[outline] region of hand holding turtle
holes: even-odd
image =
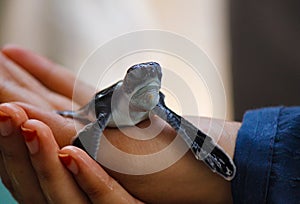
[[[20,203],[67,203],[71,201],[74,203],[111,203],[111,201],[118,203],[139,203],[129,194],[97,164],[85,153],[77,148],[72,146],[67,146],[60,150],[51,130],[46,124],[34,119],[27,119],[34,113],[34,108],[25,105],[22,107],[12,103],[0,104],[0,113],[6,117],[6,123],[9,121],[12,125],[10,130],[6,126],[6,134],[2,133],[0,139],[2,156],[5,158],[1,166],[1,174],[3,181]],[[25,141],[28,151],[27,153],[24,141]],[[14,148],[18,148],[18,151],[13,151]],[[70,169],[69,173],[65,168]],[[29,158],[31,162],[27,162]],[[26,112],[30,113],[27,116]]]
[[[152,175],[138,176],[132,176],[119,174],[115,172],[108,172],[112,175],[130,192],[140,198],[146,201],[176,201],[180,200],[189,201],[196,201],[214,199],[221,199],[225,197],[230,200],[230,183],[225,181],[214,175],[208,170],[206,166],[196,162],[191,153],[189,153],[174,165],[164,171]],[[66,145],[68,141],[75,133],[73,123],[69,120],[52,113],[46,112],[35,107],[31,107],[23,104],[19,104],[26,113],[28,118],[35,118],[47,124],[51,129],[56,139],[60,146]],[[137,152],[141,150],[140,145],[130,140],[115,129],[106,130],[105,135],[109,136],[109,140],[116,146],[124,150]],[[153,151],[153,146],[157,151],[157,147],[161,147],[173,138],[175,132],[170,128],[166,127],[162,133],[154,140],[147,143],[143,151]],[[54,86],[51,82],[47,75],[42,75],[44,68],[40,69],[42,62],[37,69],[28,70],[51,90],[56,90]],[[225,130],[230,131],[227,136],[224,131],[224,137],[233,136],[232,143],[234,144],[234,136],[239,126],[237,123],[226,123]],[[27,177],[23,174],[19,175],[15,173],[14,178],[18,181],[23,179],[25,183],[32,183],[35,179]],[[22,189],[23,184],[14,188],[25,192],[28,197],[32,196],[33,192],[28,191],[28,189]],[[17,62],[22,65],[23,61],[12,53],[17,50],[6,50],[7,55],[10,51],[10,56],[14,55]],[[228,146],[228,147],[221,145],[232,157],[233,153],[234,145]],[[14,169],[26,168],[26,164],[20,165],[16,165],[16,161],[10,161],[15,163]],[[16,149],[10,149],[12,154],[14,150],[14,155],[22,155],[21,152],[16,152]],[[67,106],[61,107],[55,106],[54,109],[70,109]],[[57,77],[64,71],[59,69],[56,73]],[[204,119],[202,130],[207,124]],[[68,96],[69,91],[66,91],[63,96]],[[187,186],[183,186],[182,181],[186,181]],[[67,90],[72,90],[70,84],[65,86],[70,88]],[[164,193],[168,188],[168,196]],[[216,196],[215,188],[219,189]],[[145,125],[147,121],[139,125]],[[55,82],[56,77],[51,79]],[[37,95],[39,92],[32,91]],[[31,162],[25,158],[25,161]],[[18,91],[13,94],[17,95]],[[207,193],[212,190],[212,193]],[[87,102],[85,101],[79,104]],[[19,142],[15,144],[21,144]],[[96,179],[98,177],[94,175]]]
[[[21,104],[28,109],[23,108],[15,103],[5,103],[0,105],[2,122],[0,142],[1,152],[0,168],[1,180],[14,196],[21,203],[42,203],[46,202],[65,203],[71,200],[75,203],[101,202],[106,203],[105,199],[113,200],[119,203],[132,203],[134,200],[126,191],[104,172],[104,170],[98,165],[92,170],[83,165],[93,166],[93,161],[84,153],[71,147],[59,153],[64,159],[66,155],[73,156],[75,163],[78,158],[78,170],[85,171],[89,169],[89,174],[85,174],[81,173],[77,175],[78,181],[80,188],[68,171],[65,170],[57,154],[59,147],[49,127],[41,121],[35,120],[28,120],[28,118],[39,118],[51,124],[52,129],[59,131],[55,123],[58,123],[65,128],[64,134],[70,135],[75,134],[73,124],[68,120],[62,118],[57,115],[47,111],[42,111],[38,113],[38,108],[49,110],[71,107],[71,100],[74,78],[72,74],[45,59],[19,47],[10,46],[3,49],[4,55],[0,53],[1,74],[0,85],[2,89],[0,97],[1,102],[15,101],[26,102]],[[61,134],[57,139],[61,146],[69,144],[70,138]],[[26,149],[22,136],[23,136],[31,148],[29,152]],[[83,84],[83,94],[89,93],[89,87]],[[83,185],[80,185],[80,181],[86,180]],[[63,73],[64,80],[59,80]],[[29,107],[28,103],[34,105]],[[80,162],[82,158],[85,163]],[[38,141],[38,145],[33,141]],[[58,88],[60,92],[56,92]]]

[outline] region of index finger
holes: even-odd
[[[82,150],[73,146],[67,146],[59,151],[59,156],[64,165],[71,171],[74,177],[81,188],[87,195],[92,202],[93,203],[130,203],[141,204],[142,202],[136,199],[131,195],[115,180],[106,173],[102,167],[91,158]]]

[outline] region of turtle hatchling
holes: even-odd
[[[202,160],[213,171],[224,177],[226,180],[230,180],[234,177],[236,170],[235,166],[232,160],[221,147],[216,144],[211,137],[205,134],[191,123],[167,107],[164,101],[165,96],[160,90],[161,86],[162,72],[160,65],[155,62],[147,62],[134,65],[128,69],[124,79],[119,81],[107,88],[95,94],[91,101],[77,111],[57,111],[60,115],[73,118],[81,121],[85,121],[85,126],[78,132],[73,144],[85,150],[89,155],[95,159],[100,145],[100,140],[103,130],[108,127],[133,126],[148,118],[150,113],[156,115],[165,121],[180,135],[194,155],[197,160]]]

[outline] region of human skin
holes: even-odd
[[[128,175],[116,172],[104,167],[105,171],[100,166],[92,160],[87,160],[88,156],[76,148],[68,146],[59,151],[59,149],[70,144],[71,139],[76,133],[73,121],[60,116],[50,111],[60,109],[70,109],[75,77],[69,72],[41,57],[15,46],[7,46],[1,52],[6,56],[0,56],[1,66],[0,89],[0,102],[16,102],[18,103],[1,104],[0,109],[13,114],[19,112],[20,117],[16,118],[12,117],[15,131],[9,139],[1,137],[0,144],[2,156],[0,172],[4,183],[17,198],[29,201],[34,198],[40,201],[47,199],[65,199],[70,198],[80,201],[103,194],[103,188],[90,188],[87,192],[83,190],[86,182],[81,182],[75,174],[75,181],[69,172],[61,170],[64,168],[53,168],[60,164],[57,151],[61,153],[73,155],[76,162],[75,155],[81,155],[91,167],[82,166],[82,172],[87,172],[85,176],[91,178],[99,178],[98,174],[92,170],[96,169],[112,181],[117,180],[121,185],[117,190],[109,193],[110,201],[122,197],[130,201],[138,202],[130,195],[147,202],[176,203],[188,202],[207,203],[231,203],[231,197],[230,183],[211,171],[204,163],[196,160],[191,152],[187,153],[173,165],[161,171],[145,175]],[[157,152],[169,145],[176,135],[173,129],[165,124],[162,132],[156,137],[150,140],[142,141],[134,140],[126,136],[119,129],[106,129],[104,135],[114,146],[125,152],[136,154],[147,154]],[[190,117],[189,121],[194,121],[203,132],[208,132],[229,155],[233,158],[236,134],[241,124],[238,123],[206,118]],[[33,160],[24,143],[21,126],[29,123],[31,129],[39,130],[35,132],[43,132],[45,143],[49,142],[54,145],[47,151],[39,151],[40,155]],[[81,97],[76,100],[78,107],[88,102],[95,90],[82,83]],[[55,175],[62,171],[70,188],[59,189],[65,185],[58,185],[61,180],[57,177],[48,175]],[[47,166],[47,162],[50,152],[54,162]],[[149,120],[138,125],[144,127],[149,125]],[[121,164],[129,167],[135,164],[129,162]],[[53,185],[58,187],[54,192],[50,190]],[[27,185],[32,186],[31,190],[22,187]],[[97,186],[92,182],[98,179],[91,179],[91,186]],[[164,122],[156,118],[158,124]],[[104,171],[108,172],[114,179],[108,176]],[[131,195],[126,192],[122,187],[126,189]],[[33,195],[32,189],[36,189]],[[7,63],[11,64],[8,69]],[[21,174],[18,169],[22,169]],[[104,181],[103,186],[107,185]]]

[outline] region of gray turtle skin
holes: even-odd
[[[155,114],[167,122],[183,139],[198,160],[203,160],[210,169],[223,177],[227,180],[231,180],[235,176],[236,169],[232,160],[221,147],[216,144],[211,137],[205,134],[188,121],[174,112],[165,105],[164,98],[164,94],[160,92],[162,73],[160,65],[155,62],[149,62],[134,65],[128,69],[124,80],[119,81],[111,86],[95,94],[92,100],[77,111],[56,111],[61,115],[67,117],[71,117],[80,121],[87,125],[77,133],[73,145],[77,146],[86,151],[89,155],[95,159],[100,145],[100,141],[103,130],[107,127],[133,126],[149,117],[149,114]]]

